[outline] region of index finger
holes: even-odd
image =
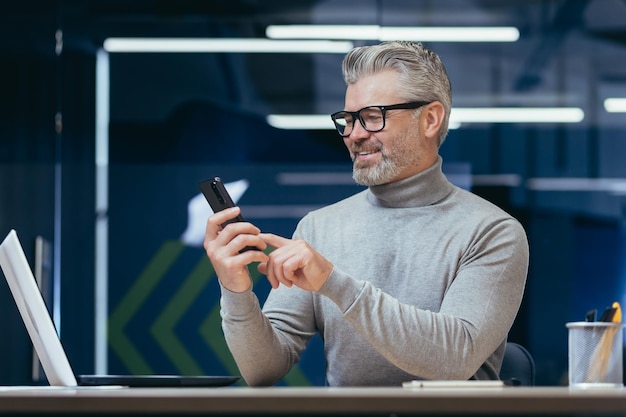
[[[265,243],[275,248],[279,248],[291,242],[291,239],[288,239],[274,234],[268,233],[262,233],[258,235]]]
[[[233,207],[226,209],[222,210],[215,213],[208,218],[206,226],[206,233],[214,238],[221,229],[223,224],[229,220],[235,218],[240,212],[240,207]]]

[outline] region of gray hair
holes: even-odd
[[[363,46],[352,49],[344,58],[342,68],[344,81],[349,85],[356,83],[361,77],[375,74],[391,68],[400,74],[400,81],[406,86],[402,93],[407,101],[439,101],[445,109],[445,115],[438,136],[438,147],[442,144],[447,134],[452,100],[451,85],[445,68],[438,55],[418,42],[402,41],[392,41],[369,46]]]

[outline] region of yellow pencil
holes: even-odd
[[[604,380],[608,371],[609,362],[615,336],[621,328],[620,326],[614,326],[606,329],[593,353],[586,378],[586,382],[600,382]],[[618,302],[614,302],[611,306],[616,309],[611,320],[612,323],[622,323],[622,317],[621,308]]]

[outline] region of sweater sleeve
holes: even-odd
[[[288,373],[292,366],[299,361],[300,356],[308,341],[314,334],[313,319],[311,314],[305,314],[303,310],[310,304],[310,295],[302,290],[282,288],[278,291],[288,290],[294,297],[294,308],[281,314],[279,310],[273,318],[268,318],[261,310],[258,299],[251,290],[241,293],[234,293],[221,286],[221,308],[222,326],[227,344],[246,383],[252,386],[275,384]],[[300,313],[296,311],[299,305]]]
[[[413,375],[426,379],[444,379],[497,378],[499,364],[493,365],[491,370],[483,374],[477,372],[503,343],[519,309],[526,280],[528,257],[528,247],[525,232],[519,223],[512,218],[500,222],[485,233],[466,254],[460,262],[458,273],[446,292],[439,311],[435,312],[420,309],[412,305],[404,304],[365,281],[352,277],[343,271],[335,270],[319,292],[334,302],[342,312],[345,319],[382,355],[394,365]]]

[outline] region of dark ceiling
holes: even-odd
[[[64,0],[5,0],[0,18],[0,34],[4,39],[0,49],[17,53],[24,50],[36,50],[43,54],[54,54],[54,37],[57,29],[63,30],[64,49],[95,53],[105,38],[117,36],[190,37],[230,37],[263,38],[267,24],[379,24],[385,26],[516,26],[520,31],[520,41],[513,43],[433,43],[429,45],[443,57],[452,81],[456,106],[537,105],[580,106],[588,113],[587,121],[608,117],[608,122],[621,123],[618,119],[598,114],[597,105],[608,94],[626,94],[626,1],[622,0],[464,0],[237,0],[221,1],[173,0]],[[237,98],[244,110],[262,114],[272,111],[315,112],[326,113],[342,105],[343,86],[339,74],[340,57],[290,55],[286,57],[271,57],[271,63],[280,62],[282,71],[268,65],[269,57],[251,57],[246,60],[245,71],[235,71],[229,82],[261,91],[261,100]],[[185,58],[174,63],[170,60],[163,64],[163,71],[174,64],[179,78],[198,77],[198,62]],[[295,85],[295,92],[285,93],[285,85]],[[185,77],[185,67],[194,76]],[[209,70],[202,75],[212,77]]]

